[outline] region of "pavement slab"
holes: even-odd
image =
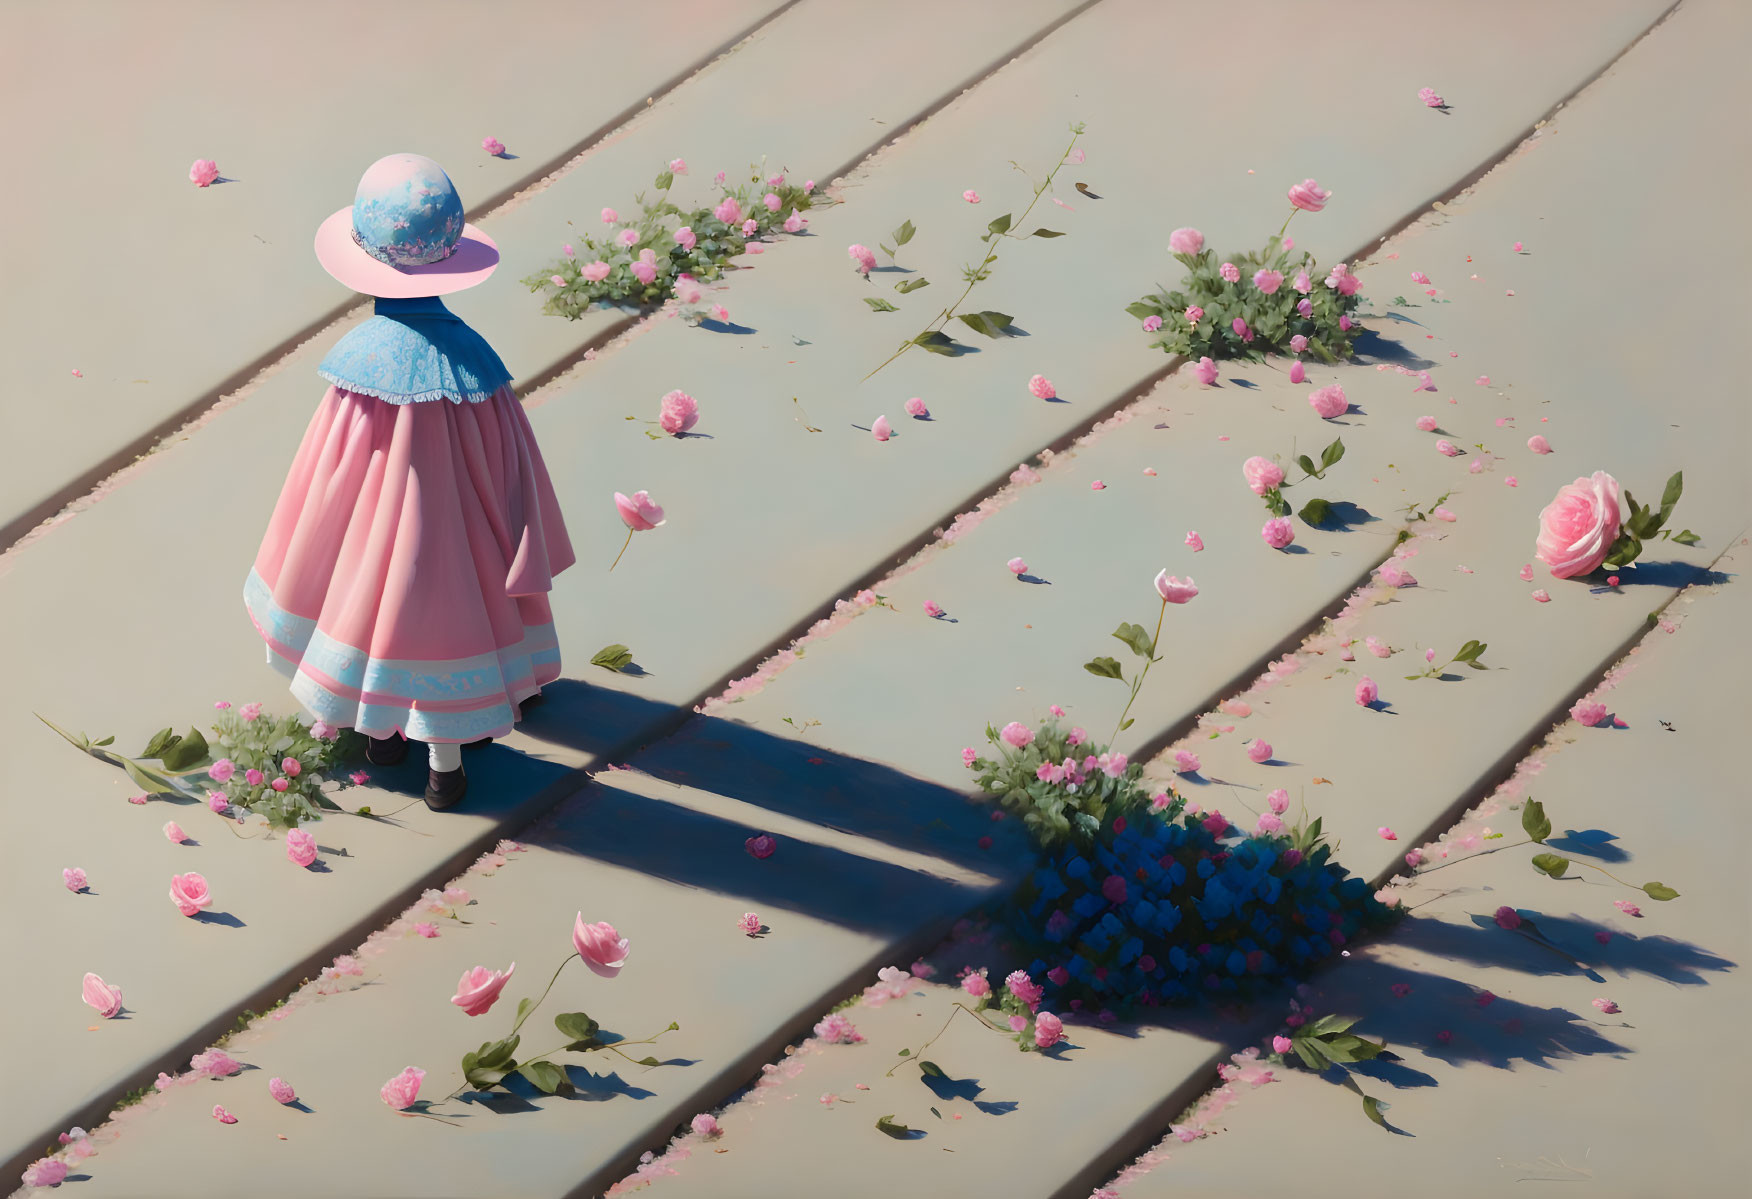
[[[1044,285],[1063,266],[1048,243],[1036,261],[1018,252],[1016,276],[1000,275],[991,300],[1026,312],[1031,335],[952,363],[915,355],[893,366],[892,397],[918,390],[973,434],[910,428],[886,447],[845,427],[876,414],[844,399],[859,376],[894,344],[892,317],[870,315],[838,246],[915,216],[920,259],[948,258],[942,233],[969,177],[1002,178],[1009,154],[1057,152],[1055,123],[1079,118],[1120,131],[1146,76],[1123,71],[1070,85],[1067,70],[1140,20],[1141,8],[1111,2],[1090,11],[905,140],[852,194],[856,203],[820,215],[812,237],[787,242],[727,289],[741,332],[727,335],[662,323],[540,398],[531,415],[570,514],[602,504],[606,491],[647,486],[681,518],[632,549],[622,569],[583,605],[562,592],[554,597],[568,661],[579,664],[609,639],[634,645],[647,675],[556,687],[554,703],[472,772],[481,800],[441,821],[416,810],[410,837],[358,842],[362,871],[337,871],[328,901],[348,916],[323,922],[280,902],[285,888],[271,871],[250,870],[252,848],[195,834],[235,860],[235,890],[237,919],[256,926],[292,970],[267,968],[268,948],[208,960],[208,993],[169,1036],[156,1024],[130,1061],[92,1048],[93,1074],[29,1068],[36,1078],[64,1077],[65,1098],[34,1097],[34,1112],[79,1114],[162,1061],[167,1064],[236,1011],[298,976],[297,954],[319,961],[491,842],[499,828],[550,801],[539,793],[603,752],[651,730],[797,629],[834,593],[882,569],[1015,462],[1090,422],[1144,385],[1162,364],[1114,314],[1149,283],[1104,273],[1055,290]],[[279,483],[279,467],[245,474],[224,503],[204,503],[205,482],[238,461],[280,462],[308,412],[313,349],[264,381],[254,403],[222,414],[193,438],[127,483],[128,503],[102,502],[18,555],[0,590],[8,619],[41,631],[38,647],[79,638],[96,662],[126,660],[142,685],[97,691],[28,647],[8,647],[16,692],[63,725],[142,738],[160,721],[139,711],[145,692],[170,715],[269,685],[228,584],[189,580],[189,569],[154,551],[146,532],[181,513],[188,545],[251,547]],[[1560,69],[1515,93],[1493,92],[1481,122],[1445,154],[1500,144],[1563,93],[1568,70],[1577,83],[1637,31],[1628,14],[1562,44]],[[1354,247],[1454,179],[1453,159],[1431,154],[1385,172],[1351,211],[1329,210],[1309,238]],[[1162,204],[1159,171],[1124,154],[1116,131],[1107,151],[1117,218],[1077,230],[1094,259],[1129,261],[1130,227]],[[704,437],[676,444],[646,441],[595,395],[656,397],[678,384],[702,399]],[[65,790],[88,769],[90,803],[103,788],[95,770],[43,729],[45,752],[7,769],[9,790]],[[1228,176],[1175,180],[1175,207],[1257,224],[1282,203],[1262,196],[1253,212],[1222,200]],[[136,952],[139,973],[175,977],[165,954],[106,908],[86,952]],[[159,625],[177,631],[142,644],[116,622],[118,604],[166,603]],[[1286,97],[1257,97],[1255,146],[1267,164],[1287,153],[1275,116]],[[785,399],[804,395],[824,443],[847,447],[799,458],[771,447],[807,439]],[[573,531],[582,561],[609,560],[618,540],[611,524],[577,519]],[[70,853],[70,831],[39,806],[23,811],[20,835]],[[1337,170],[1367,173],[1383,130],[1373,129],[1326,155]],[[1068,405],[1017,403],[1035,369],[1057,376]],[[821,349],[793,363],[759,333],[791,327]],[[81,841],[76,848],[120,865],[137,844],[119,836],[110,845]],[[703,470],[689,452],[716,449],[762,466]],[[710,621],[700,619],[696,579],[726,580]],[[829,487],[872,499],[843,507],[794,502]],[[985,132],[996,125],[1047,130],[1000,147]],[[135,839],[154,836],[163,811],[150,805],[136,819]],[[843,309],[817,294],[834,272],[845,276]],[[191,653],[216,667],[197,680],[183,669]],[[1343,571],[1325,564],[1330,598],[1343,594]],[[321,831],[353,855],[352,828]],[[799,381],[775,390],[772,377],[794,363]],[[731,485],[740,494],[738,509],[716,500]],[[689,598],[670,607],[651,603],[654,594]],[[727,1059],[749,1049],[729,1036]],[[140,908],[139,930],[161,924]],[[895,458],[920,442],[918,460]]]
[[[338,317],[358,300],[318,268],[310,248],[317,224],[350,200],[363,169],[384,154],[407,148],[445,162],[473,218],[539,179],[740,41],[787,4],[779,0],[665,0],[621,9],[538,0],[484,10],[463,0],[390,0],[365,6],[329,0],[273,11],[206,0],[156,0],[150,4],[73,0],[55,5],[8,5],[0,45],[10,109],[31,112],[30,163],[0,189],[9,285],[0,296],[0,322],[30,351],[12,365],[4,411],[8,447],[0,464],[0,545],[6,545],[286,351]],[[428,65],[438,45],[452,46],[458,34],[480,45],[469,61],[467,87],[433,85]],[[187,176],[195,158],[215,159],[226,182],[199,190]],[[589,59],[589,87],[573,87],[562,64]],[[480,147],[488,135],[508,145],[497,159]]]

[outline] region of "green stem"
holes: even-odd
[[[953,1005],[957,1010],[951,1014],[937,1034],[928,1040],[913,1054],[906,1059],[896,1063],[884,1076],[891,1077],[895,1069],[904,1064],[918,1064],[925,1050],[942,1036],[959,1011],[965,1011],[979,1020],[982,1025],[994,1031],[1008,1032],[1008,1028],[1001,1028],[988,1022],[976,1012],[958,1001]]]
[[[1281,227],[1278,236],[1280,240],[1289,223],[1299,209],[1292,205],[1292,210]]]
[[[618,562],[624,554],[625,550],[630,544],[634,531],[630,527],[627,538],[616,558],[611,565],[611,572],[618,564]]]
[[[518,1017],[509,1035],[515,1035],[523,1023],[546,998],[559,974],[570,961],[581,956],[576,952],[564,959],[555,972],[549,983],[542,993],[541,997]]]
[[[1570,864],[1597,870],[1621,885],[1640,892],[1643,888],[1632,885],[1598,866],[1570,858]]]
[[[1110,751],[1125,723],[1126,716],[1141,687],[1150,667],[1156,659],[1155,654],[1168,601],[1164,598],[1158,620],[1158,625],[1150,646],[1150,656],[1133,687],[1131,697],[1121,715],[1113,735],[1109,738],[1108,747]]]
[[[1463,858],[1445,860],[1437,864],[1416,870],[1415,875],[1420,876],[1448,866],[1471,860],[1477,857],[1506,849],[1534,843],[1530,839],[1509,843],[1470,854]]]

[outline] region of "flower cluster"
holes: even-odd
[[[1270,517],[1262,529],[1262,537],[1272,548],[1283,549],[1294,541],[1294,530],[1288,519],[1293,509],[1281,492],[1290,485],[1284,470],[1276,461],[1253,455],[1242,464],[1242,474],[1250,490],[1263,499]],[[1312,479],[1324,480],[1325,472],[1343,458],[1346,450],[1341,439],[1336,439],[1322,450],[1318,466],[1308,454],[1297,455],[1296,464],[1304,473],[1300,483]],[[1318,527],[1332,517],[1332,502],[1314,497],[1297,512],[1301,520],[1312,527]]]
[[[296,713],[275,719],[261,715],[261,704],[251,703],[238,708],[224,707],[213,729],[218,738],[213,752],[224,755],[202,766],[207,776],[222,789],[209,794],[209,803],[217,812],[227,805],[265,817],[272,827],[291,829],[306,821],[320,819],[321,811],[341,809],[320,790],[322,782],[357,748],[359,738],[349,730],[336,729],[319,720],[309,723]],[[155,757],[158,738],[141,757]],[[173,738],[166,754],[179,746]],[[200,737],[192,729],[189,737]]]
[[[648,200],[643,192],[634,197],[640,212],[625,221],[614,208],[602,208],[603,235],[584,235],[579,246],[565,244],[563,258],[521,281],[533,291],[547,295],[543,312],[575,320],[595,306],[651,307],[674,297],[691,313],[701,304],[700,282],[720,278],[736,258],[779,232],[798,233],[808,224],[804,214],[818,203],[812,179],[800,185],[788,181],[784,172],[766,176],[761,165],[751,167],[747,183],[735,188],[727,187],[723,172],[714,177],[720,198],[714,205],[685,211],[669,199],[676,176],[686,173],[686,164],[677,158],[655,177],[656,198]]]
[[[1063,846],[1044,861],[1011,897],[1003,919],[1026,949],[1037,955],[1029,971],[1043,974],[1053,986],[1054,1006],[1107,1010],[1185,1001],[1200,995],[1245,996],[1276,985],[1330,955],[1360,932],[1386,924],[1395,912],[1372,897],[1364,880],[1348,877],[1319,840],[1318,824],[1225,844],[1231,825],[1219,812],[1181,821],[1178,802],[1104,825],[1092,847]]]
[[[1208,359],[1243,358],[1262,360],[1268,351],[1302,353],[1310,349],[1328,364],[1349,356],[1361,283],[1345,263],[1336,264],[1322,279],[1316,260],[1305,252],[1293,258],[1294,241],[1279,234],[1269,238],[1262,250],[1219,260],[1205,245],[1202,233],[1189,227],[1172,232],[1168,249],[1189,271],[1180,289],[1161,289],[1128,306],[1127,311],[1142,322],[1146,332],[1160,335],[1153,344],[1169,354]],[[1330,195],[1310,179],[1289,189],[1292,210],[1321,211]]]
[[[1051,847],[1072,836],[1085,845],[1113,821],[1143,810],[1151,801],[1141,780],[1142,766],[1119,753],[1097,752],[1083,728],[1063,729],[1055,715],[1043,722],[1037,732],[1015,721],[1000,730],[987,726],[987,739],[998,750],[996,759],[980,757],[970,748],[963,751],[964,765],[978,773],[980,789],[1019,815],[1039,846]]]

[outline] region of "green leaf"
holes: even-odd
[[[1129,623],[1121,623],[1112,636],[1126,644],[1138,656],[1147,660],[1151,658],[1153,649],[1150,636],[1141,626]]]
[[[887,1135],[897,1139],[906,1139],[912,1130],[906,1126],[895,1122],[892,1115],[887,1115],[880,1118],[876,1123],[876,1128]]]
[[[591,664],[617,672],[621,672],[632,663],[632,654],[628,647],[619,643],[609,645],[598,651],[591,659]]]
[[[519,1001],[513,1028],[520,1027],[537,1003],[533,997],[526,997]]]
[[[895,290],[901,294],[906,294],[930,285],[928,279],[922,278],[902,280],[895,284]]]
[[[1553,854],[1545,853],[1536,855],[1531,859],[1532,865],[1537,869],[1555,879],[1563,877],[1570,864],[1569,859]]]
[[[1665,902],[1679,897],[1679,892],[1657,881],[1644,884],[1642,890],[1652,899]]]
[[[1485,645],[1476,640],[1467,640],[1454,657],[1453,661],[1471,662],[1484,651]]]
[[[1135,722],[1135,718],[1130,718],[1128,717],[1120,724],[1119,728],[1122,732],[1130,728]]]
[[[879,248],[888,256],[892,259],[894,257],[895,251],[886,245],[879,242]]]
[[[903,246],[912,240],[916,230],[912,222],[908,218],[893,234],[897,246]]]
[[[666,170],[656,176],[654,181],[655,185],[658,190],[668,190],[673,184],[673,172]]]
[[[1662,497],[1659,518],[1656,522],[1656,528],[1665,523],[1682,495],[1683,487],[1683,471],[1677,471],[1667,482]]]
[[[1297,464],[1308,476],[1315,476],[1317,472],[1312,460],[1308,455],[1304,454],[1297,457]]]
[[[1158,316],[1163,313],[1158,305],[1148,300],[1140,300],[1127,306],[1125,310],[1129,314],[1141,321],[1153,316]]]
[[[875,312],[891,312],[898,311],[898,308],[885,298],[875,297],[865,297],[864,302]]]
[[[1522,813],[1522,825],[1529,838],[1536,843],[1542,844],[1552,831],[1552,825],[1544,810],[1541,801],[1530,799],[1524,805]]]
[[[1310,526],[1318,527],[1331,517],[1331,505],[1323,499],[1315,498],[1307,502],[1298,513],[1299,517]]]
[[[663,1064],[653,1056],[648,1055],[647,1057],[640,1059],[637,1064],[650,1067],[656,1067]]]
[[[1357,1018],[1346,1018],[1333,1013],[1317,1020],[1313,1025],[1307,1027],[1303,1032],[1302,1036],[1315,1038],[1344,1033],[1357,1022]],[[1315,831],[1311,826],[1310,833]]]
[[[1120,664],[1117,660],[1106,657],[1099,657],[1084,664],[1084,669],[1093,674],[1103,677],[1124,681],[1124,675]]]
[[[989,310],[971,314],[960,314],[957,318],[974,330],[992,338],[1004,336],[1014,319],[1009,315]]]
[[[103,747],[113,744],[115,737],[112,735],[91,743],[93,747]]]
[[[1386,1123],[1382,1113],[1390,1106],[1373,1097],[1363,1096],[1362,1105],[1366,1115],[1370,1120],[1379,1126],[1386,1128]]]
[[[488,1068],[507,1066],[512,1060],[521,1038],[515,1034],[496,1042],[485,1043],[475,1052],[476,1065]]]
[[[1055,238],[1065,236],[1064,232],[1055,231],[1043,228],[1038,228],[1030,234],[1031,237],[1048,238]]]
[[[1341,439],[1337,439],[1322,451],[1321,460],[1323,469],[1339,462],[1345,454],[1345,448]]]
[[[1671,535],[1671,540],[1676,543],[1689,546],[1698,543],[1700,539],[1698,535],[1688,529],[1685,529],[1679,533]]]
[[[1012,220],[1011,214],[1006,214],[988,223],[988,237],[1001,236],[1010,229]]]
[[[561,1013],[553,1018],[557,1030],[576,1042],[588,1042],[593,1040],[601,1026],[584,1012]]]
[[[121,766],[134,782],[149,794],[176,794],[178,789],[172,781],[163,775],[120,755],[104,757]]]
[[[1385,1045],[1358,1038],[1358,1044],[1351,1049],[1353,1056],[1358,1060],[1372,1060],[1385,1051]]]
[[[1304,1038],[1296,1038],[1291,1041],[1293,1049],[1308,1068],[1318,1073],[1327,1069],[1331,1064],[1317,1048],[1318,1042]]]
[[[488,1067],[476,1066],[465,1070],[465,1079],[472,1086],[480,1090],[487,1090],[497,1085],[513,1071],[514,1067]]]
[[[912,339],[912,344],[917,344],[929,352],[945,355],[953,355],[957,344],[954,340],[940,331],[933,330],[922,333]]]
[[[1330,350],[1317,338],[1311,338],[1309,345],[1322,359],[1326,364],[1334,364],[1337,360]]]
[[[150,740],[144,750],[137,756],[141,758],[150,759],[158,758],[178,739],[170,726],[158,731]]]
[[[161,760],[166,769],[172,771],[180,771],[206,758],[208,754],[208,744],[200,730],[191,727],[190,731],[163,751]]]
[[[908,1048],[904,1048],[899,1051],[898,1056],[903,1057],[911,1056],[911,1050]]]
[[[927,1060],[921,1060],[918,1064],[923,1074],[927,1076],[941,1078],[946,1076],[945,1072],[935,1063]]]
[[[941,1113],[934,1106],[929,1109],[938,1119],[942,1119]]]
[[[547,1061],[536,1061],[522,1064],[516,1067],[516,1072],[525,1078],[546,1094],[555,1094],[566,1081],[565,1073],[556,1065]]]

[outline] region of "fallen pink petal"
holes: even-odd
[[[1605,1014],[1618,1014],[1623,1010],[1613,1001],[1606,998],[1597,998],[1592,1001],[1592,1005]]]

